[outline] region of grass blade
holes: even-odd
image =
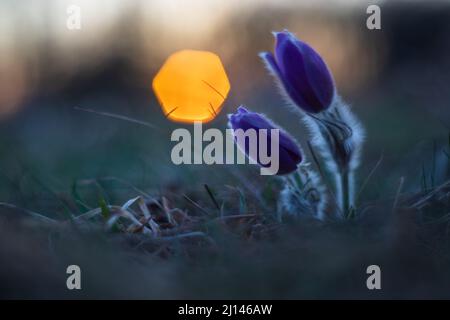
[[[125,116],[117,114],[102,111],[98,111],[91,109],[84,108],[78,107],[74,107],[75,110],[77,110],[96,114],[120,120],[122,120],[134,123],[154,129],[157,128],[157,127],[147,122],[139,120]]]
[[[206,184],[204,184],[204,186],[209,196],[212,200],[217,209],[220,211],[220,207],[212,191],[208,185]]]

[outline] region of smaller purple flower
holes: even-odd
[[[260,163],[259,154],[260,137],[258,133],[260,129],[267,129],[267,139],[266,146],[269,148],[268,153],[271,154],[271,129],[279,129],[279,167],[277,175],[281,175],[290,173],[296,170],[298,166],[302,161],[303,157],[299,147],[291,136],[283,130],[279,128],[263,115],[258,113],[248,111],[244,106],[240,106],[235,113],[228,115],[229,121],[229,127],[235,131],[239,129],[246,131],[253,128],[257,134],[257,159],[252,159],[255,161],[262,167],[266,167],[268,166]],[[245,141],[245,146],[237,145],[243,150],[244,150],[247,157],[250,157],[249,153],[250,148],[248,138]],[[235,136],[235,142],[237,142]]]
[[[286,30],[282,32],[273,32],[276,39],[275,48],[275,53],[265,52],[259,53],[261,57],[270,71],[277,77],[285,91],[290,98],[297,106],[310,113],[318,113],[324,111],[330,106],[334,96],[335,90],[334,82],[330,71],[320,55],[306,43],[299,40],[291,33]]]

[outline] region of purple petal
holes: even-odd
[[[304,65],[309,84],[314,91],[317,98],[319,99],[322,106],[328,106],[331,104],[334,94],[335,87],[333,79],[331,73],[323,60],[317,52],[307,44],[298,40],[297,41],[302,45],[301,49],[305,58],[304,61]]]
[[[279,68],[272,53],[268,52],[261,52],[259,55],[265,64],[266,66],[273,75],[277,77],[281,80],[283,77],[283,76],[280,69]]]
[[[301,151],[293,138],[289,136],[286,132],[279,128],[263,115],[249,111],[243,107],[239,107],[236,113],[229,115],[230,120],[229,125],[233,130],[241,129],[245,131],[249,129],[253,129],[257,131],[261,129],[267,129],[268,131],[267,141],[268,153],[271,154],[271,145],[270,141],[271,137],[270,129],[279,129],[279,161],[280,165],[278,174],[285,174],[294,171],[302,160]],[[241,146],[247,155],[247,157],[250,149],[247,140],[245,146]],[[259,141],[257,141],[257,150],[259,150]],[[261,165],[259,158],[255,160]]]
[[[289,38],[284,37],[285,40],[281,43],[277,41],[276,56],[277,61],[284,76],[285,80],[289,85],[286,89],[295,102],[309,112],[318,112],[322,110],[323,106],[316,94],[309,81],[309,77],[305,68],[305,61],[309,58],[303,55],[302,47],[292,40],[290,36]]]
[[[276,39],[275,50],[275,56],[268,53],[264,53],[260,54],[269,69],[281,82],[286,92],[293,101],[296,104],[307,112],[316,113],[323,111],[329,107],[334,96],[334,83],[330,72],[324,61],[317,52],[305,43],[295,38],[296,37],[286,30],[282,32],[275,32],[274,35]]]

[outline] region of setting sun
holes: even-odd
[[[230,89],[229,81],[220,59],[216,54],[205,51],[183,50],[173,54],[169,57],[153,80],[153,89],[160,103],[164,113],[168,118],[174,121],[191,123],[196,121],[207,122],[215,118],[220,111],[223,103],[227,96]]]

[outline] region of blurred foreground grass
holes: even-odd
[[[226,199],[225,195],[208,197],[207,192],[181,197],[168,196],[159,199],[145,197],[120,207],[109,206],[102,202],[99,209],[87,212],[88,218],[49,219],[32,212],[2,204],[0,211],[0,243],[0,277],[2,298],[66,298],[215,299],[382,298],[449,298],[448,289],[450,282],[450,238],[449,233],[450,181],[439,186],[414,194],[399,192],[394,198],[381,202],[367,203],[360,207],[356,220],[324,223],[305,219],[280,223],[255,199],[247,198],[238,190],[230,190],[230,196],[235,200],[232,207],[218,209],[214,202]],[[149,229],[157,228],[157,233],[142,234],[140,228],[127,228],[126,219],[120,218],[113,228],[106,223],[111,216],[124,210],[135,212],[144,210],[151,214],[154,225],[147,224],[142,215],[136,215]],[[66,267],[72,264],[80,265],[82,272],[82,291],[70,291],[66,289]],[[366,287],[366,267],[373,264],[380,265],[382,272],[382,291],[369,291]],[[185,199],[191,202],[191,210],[178,209],[179,204],[186,207]]]

